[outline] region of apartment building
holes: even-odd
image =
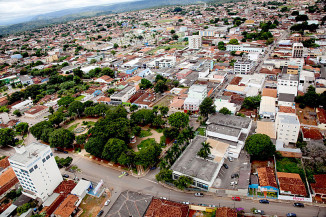
[[[297,96],[298,88],[298,83],[299,77],[298,75],[288,74],[283,74],[279,76],[277,83],[277,92],[278,94],[283,93],[293,94],[296,96]]]
[[[278,112],[276,118],[275,123],[276,127],[277,139],[285,143],[286,144],[292,143],[296,143],[297,141],[300,129],[300,123],[298,118],[296,114],[290,113],[288,113]]]
[[[302,43],[294,43],[292,47],[292,57],[297,58],[302,58],[303,56],[303,51],[304,47]]]
[[[193,85],[189,88],[188,97],[185,99],[184,104],[184,108],[185,112],[190,111],[195,112],[199,111],[199,107],[201,103],[207,96],[208,91],[207,89],[207,85]]]
[[[192,35],[194,36],[190,36],[188,37],[189,49],[197,49],[201,48],[202,44],[202,37],[199,35]]]
[[[237,74],[246,74],[250,73],[254,65],[254,62],[250,60],[238,60],[238,61],[234,63],[234,73]]]

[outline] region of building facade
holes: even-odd
[[[201,48],[202,44],[202,37],[199,35],[192,35],[194,36],[190,36],[188,37],[189,49],[197,49]]]
[[[300,123],[298,118],[296,114],[288,113],[278,112],[276,118],[275,125],[276,123],[277,135],[277,140],[279,140],[285,143],[286,144],[292,143],[296,143],[297,141],[300,129]]]

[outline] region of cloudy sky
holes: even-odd
[[[15,20],[19,20],[20,22],[24,21],[24,17],[25,18],[40,14],[72,8],[77,8],[96,5],[100,5],[113,3],[127,1],[131,0],[0,0],[0,26],[5,24],[10,23]]]

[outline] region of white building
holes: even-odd
[[[237,74],[246,74],[250,73],[254,65],[254,62],[250,60],[238,60],[238,61],[234,63],[234,73]]]
[[[315,76],[314,72],[304,70],[300,73],[299,78],[299,83],[298,90],[303,92],[307,92],[309,86],[313,85],[314,87],[315,80]]]
[[[235,104],[230,102],[231,97],[229,96],[220,96],[215,99],[215,103],[214,101],[216,111],[218,111],[223,108],[225,107],[226,108],[231,111],[232,114],[235,114],[237,110],[237,108]]]
[[[192,35],[194,36],[190,36],[188,37],[189,49],[199,49],[202,45],[202,37],[199,35]]]
[[[297,58],[301,58],[303,57],[303,53],[304,47],[302,43],[294,43],[292,47],[292,57]]]
[[[23,146],[19,148],[15,148],[17,153],[13,155],[8,159],[20,183],[23,188],[23,193],[28,196],[34,198],[39,198],[44,201],[52,194],[54,190],[63,180],[61,174],[57,165],[50,147],[44,144],[38,142],[34,142],[26,146]]]
[[[277,92],[278,94],[282,93],[286,93],[293,94],[296,96],[297,96],[298,86],[298,75],[288,74],[283,74],[278,78],[277,85]]]
[[[276,99],[273,97],[266,96],[262,96],[260,104],[259,113],[259,114],[261,118],[265,118],[274,120],[275,119],[276,111]]]
[[[114,94],[110,97],[111,99],[111,103],[116,103],[114,102],[119,103],[126,102],[130,97],[136,93],[136,89],[135,86],[133,86],[129,85],[119,92]]]
[[[264,52],[265,50],[264,48],[260,47],[256,47],[245,45],[239,45],[241,44],[237,45],[227,44],[226,47],[226,51],[238,51],[251,53],[255,53],[260,54]]]
[[[201,103],[207,96],[207,85],[193,85],[189,88],[188,97],[185,99],[184,104],[184,110],[188,111],[192,111],[194,112],[199,111],[199,107]]]
[[[22,112],[23,112],[31,108],[33,104],[33,101],[31,100],[26,100],[22,102],[17,104],[12,107],[12,111],[18,110]]]
[[[292,143],[296,143],[297,141],[300,129],[300,123],[298,118],[296,114],[288,113],[278,112],[276,118],[275,125],[276,123],[277,135],[277,140],[279,140],[285,143],[286,144]]]
[[[147,67],[152,68],[171,68],[175,66],[176,62],[176,57],[174,56],[164,56],[166,57],[161,57],[154,60],[148,63],[147,62]]]

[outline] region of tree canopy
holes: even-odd
[[[49,138],[50,146],[53,147],[61,147],[66,148],[70,146],[73,142],[75,137],[73,133],[66,129],[60,128],[55,130],[50,134]]]
[[[181,112],[178,112],[171,114],[168,119],[169,123],[172,127],[174,127],[179,128],[177,129],[183,128],[187,126],[189,122],[189,115],[185,113]]]
[[[200,114],[204,116],[204,117],[208,117],[209,114],[214,114],[216,112],[214,103],[212,99],[210,97],[206,97],[203,101],[199,107]]]
[[[249,136],[246,140],[245,145],[245,149],[253,158],[258,159],[267,159],[275,154],[275,146],[272,142],[269,136],[268,136],[264,134],[256,134]]]

